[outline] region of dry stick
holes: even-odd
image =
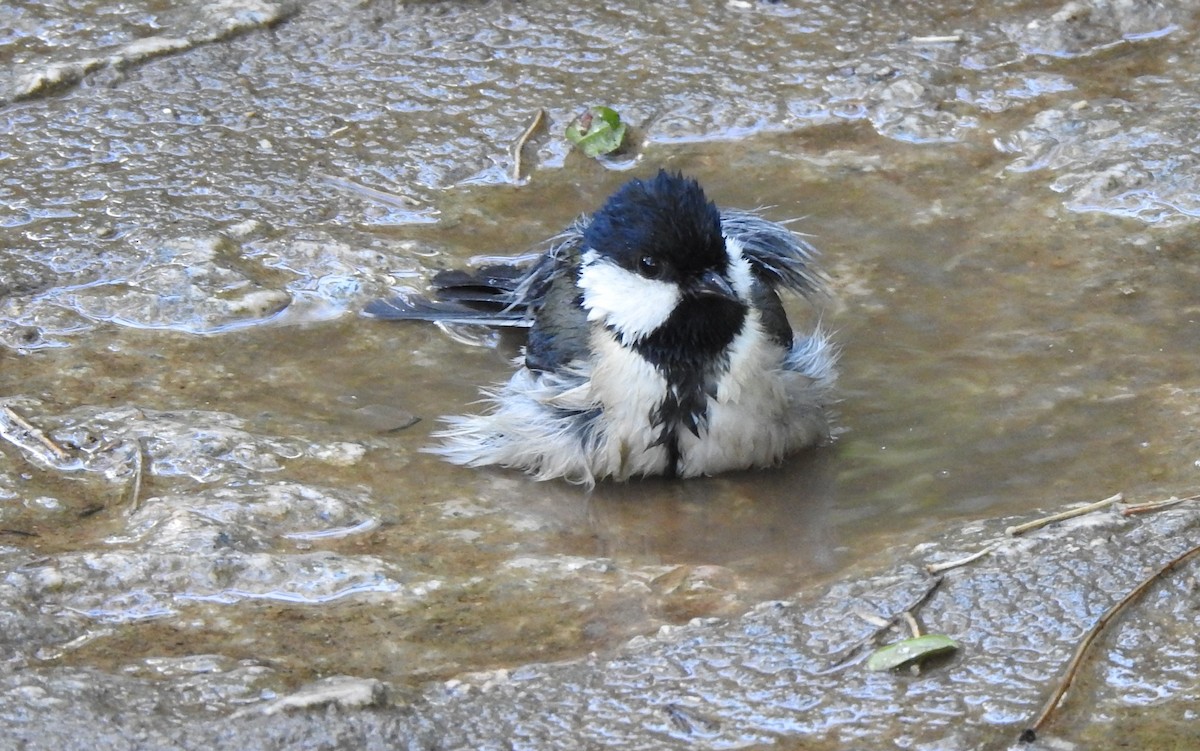
[[[1121,500],[1122,494],[1117,494],[1101,501],[1006,529],[1006,535],[1013,536],[1047,524],[1098,510]],[[1172,498],[1160,501],[1126,506],[1120,512],[1123,517],[1137,514],[1154,512],[1186,502],[1200,500],[1200,494],[1183,498]],[[925,569],[930,574],[936,574],[971,563],[989,554],[999,546],[1000,542],[993,542],[975,553],[959,559],[938,563],[926,564]]]
[[[910,38],[910,42],[916,44],[930,44],[953,43],[963,42],[963,37],[959,34],[953,34],[951,35],[929,36],[919,36]]]
[[[1005,530],[1005,534],[1010,537],[1056,522],[1087,514],[1123,500],[1123,493],[1118,493],[1103,500],[1019,525],[1009,527]]]
[[[1194,495],[1189,497],[1181,498],[1174,497],[1166,500],[1126,506],[1121,511],[1122,516],[1127,516],[1158,511],[1167,508],[1189,501],[1200,500],[1200,495]]]
[[[829,674],[842,668],[849,659],[860,649],[865,645],[873,642],[899,619],[919,609],[930,597],[942,583],[943,577],[931,577],[925,589],[910,603],[887,620],[885,624],[876,628],[872,633],[842,650],[844,655],[835,661],[828,667],[818,673],[822,675]]]
[[[0,438],[7,440],[27,453],[59,469],[72,461],[72,457],[62,448],[56,444],[39,429],[34,426],[5,404],[0,410]],[[39,446],[53,456],[49,457],[43,451],[39,450]]]
[[[999,542],[993,542],[983,548],[975,553],[959,559],[940,563],[928,564],[924,567],[930,575],[939,573],[971,563],[989,554],[999,546]]]
[[[525,145],[542,123],[545,117],[545,110],[539,107],[529,124],[516,141],[513,148],[513,157],[514,161],[513,172],[513,181],[519,183],[521,179],[522,163],[522,153]]]
[[[886,629],[891,626],[893,621],[878,615],[859,608],[853,608],[851,612],[869,624],[877,627]]]
[[[904,611],[901,615],[905,621],[912,637],[909,638],[915,639],[921,637],[922,633],[919,625],[912,613],[908,611]],[[919,675],[921,668],[920,659],[910,665],[909,669],[913,675]]]
[[[330,184],[353,193],[357,193],[380,204],[402,209],[421,207],[422,203],[417,199],[407,195],[379,190],[358,183],[348,179],[315,172],[315,176]]]
[[[140,498],[143,479],[145,457],[143,447],[140,439],[134,438],[134,453],[132,459],[132,464],[134,473],[131,485],[129,513],[133,513],[137,511],[140,505]]]
[[[1105,626],[1125,608],[1142,594],[1156,581],[1195,555],[1200,552],[1199,544],[1169,562],[1145,580],[1118,602],[1107,610],[1086,633],[1068,664],[1067,669],[1057,688],[1051,695],[1032,724],[1021,733],[1018,740],[1023,743],[1032,743],[1071,685],[1087,651]]]

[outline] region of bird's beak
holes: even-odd
[[[692,289],[693,296],[702,297],[715,297],[735,301],[739,300],[737,294],[728,281],[715,271],[707,271],[698,281]]]

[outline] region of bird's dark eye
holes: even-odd
[[[657,259],[648,254],[642,254],[638,260],[638,267],[639,273],[648,278],[655,279],[662,275],[662,266]]]

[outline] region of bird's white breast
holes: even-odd
[[[807,379],[783,368],[784,349],[762,331],[757,312],[751,309],[742,331],[735,337],[728,350],[728,368],[717,379],[716,398],[710,398],[707,424],[698,437],[686,431],[680,431],[681,466],[678,473],[685,477],[719,472],[723,470],[776,464],[795,444],[795,415],[790,411],[795,387],[808,388]]]
[[[599,477],[608,472],[620,479],[642,474],[662,472],[667,461],[665,447],[653,446],[660,432],[651,425],[650,415],[661,403],[667,391],[667,381],[656,368],[632,349],[623,346],[615,334],[598,324],[592,330],[593,363],[591,379],[591,391],[594,402],[602,404],[605,438],[600,447],[594,471]]]
[[[821,440],[825,422],[808,402],[816,400],[812,379],[784,367],[785,350],[763,333],[756,312],[752,311],[742,332],[736,336],[728,351],[728,367],[717,380],[716,397],[708,399],[708,416],[697,437],[682,426],[677,432],[680,452],[679,475],[685,477],[718,473],[729,469],[768,466],[778,463],[793,449]],[[590,387],[593,402],[603,406],[604,438],[591,465],[597,477],[609,473],[619,479],[665,471],[668,456],[665,447],[653,445],[661,436],[662,426],[651,423],[667,392],[668,383],[659,371],[636,352],[626,347],[610,332],[597,326],[592,335],[594,356]]]

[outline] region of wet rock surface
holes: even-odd
[[[0,351],[0,719],[7,743],[34,748],[535,747],[717,748],[750,746],[961,748],[1008,745],[1037,709],[1084,629],[1153,568],[1197,542],[1195,510],[1126,519],[1107,513],[1000,545],[990,556],[951,573],[916,614],[925,628],[957,639],[960,652],[916,675],[866,672],[852,647],[929,586],[922,565],[977,551],[1006,525],[976,521],[1123,491],[1140,500],[1187,493],[1197,484],[1196,265],[1197,4],[1123,1],[883,6],[877,3],[733,2],[580,6],[548,2],[2,4],[0,12]],[[845,347],[841,440],[774,473],[600,487],[593,496],[499,472],[463,472],[418,453],[436,416],[457,411],[506,372],[514,343],[479,332],[390,327],[355,319],[364,302],[472,257],[525,250],[594,206],[626,178],[664,165],[698,175],[718,202],[796,218],[823,251],[835,293],[823,317]],[[1049,733],[1081,742],[1182,743],[1193,737],[1197,622],[1187,570],[1161,581],[1103,640]],[[571,153],[561,130],[578,111],[597,102],[616,106],[638,134],[629,154],[599,165]],[[514,143],[539,108],[547,112],[515,175]]]
[[[630,748],[721,748],[781,744],[803,737],[805,747],[842,748],[859,744],[948,748],[1006,747],[1031,722],[1085,630],[1135,583],[1198,541],[1200,518],[1194,510],[1173,510],[1140,521],[1105,511],[1019,538],[1004,537],[1002,522],[975,523],[902,555],[889,571],[802,594],[795,600],[762,603],[740,619],[704,618],[637,638],[611,653],[571,661],[465,675],[416,690],[384,686],[374,679],[330,678],[282,699],[254,689],[271,667],[210,656],[155,662],[121,675],[42,669],[19,671],[3,677],[5,720],[15,740],[46,747],[70,743],[82,733],[98,743],[211,748],[287,748],[302,738],[309,747],[485,748],[489,747],[578,748],[616,744]],[[1105,632],[1083,674],[1104,674],[1102,688],[1082,682],[1063,705],[1053,728],[1120,738],[1136,737],[1148,718],[1136,718],[1137,707],[1155,706],[1156,732],[1190,732],[1188,702],[1195,696],[1191,669],[1200,619],[1192,603],[1193,578],[1177,575],[1161,579],[1139,605]],[[954,656],[925,666],[919,673],[866,671],[863,646],[880,630],[871,617],[890,618],[910,608],[926,629],[951,635],[961,647]],[[926,597],[932,581],[924,566],[975,551],[994,544],[990,556],[942,574],[943,582]],[[1162,652],[1158,660],[1143,660],[1144,650]],[[224,715],[248,703],[232,721]]]
[[[957,3],[929,3],[885,24],[869,3],[830,8],[782,3],[611,6],[597,9],[442,3],[348,3],[306,16],[289,3],[187,3],[168,10],[128,3],[121,12],[93,13],[87,3],[57,7],[11,6],[9,95],[3,122],[7,135],[4,227],[14,233],[2,275],[13,292],[0,310],[0,340],[15,348],[60,345],[93,329],[96,322],[206,332],[286,313],[305,321],[343,314],[353,302],[384,289],[396,259],[382,230],[437,220],[438,191],[452,185],[510,183],[513,142],[539,107],[559,130],[587,100],[614,102],[652,145],[861,122],[903,143],[978,143],[1011,155],[1008,170],[1045,172],[1044,184],[1067,195],[1067,207],[1165,223],[1195,216],[1192,100],[1196,71],[1183,61],[1194,6],[1093,2],[963,12]],[[530,161],[544,171],[563,167],[569,152],[564,138],[538,134]],[[55,86],[20,83],[80,64],[84,70]],[[359,250],[339,266],[336,252],[304,253],[306,242],[327,250],[344,243]],[[1085,79],[1069,63],[1083,58],[1109,71]],[[177,40],[178,46],[123,58],[158,39]],[[394,193],[388,202],[368,201],[352,185]],[[98,72],[74,59],[105,61]],[[74,15],[90,22],[69,26],[60,20]]]

